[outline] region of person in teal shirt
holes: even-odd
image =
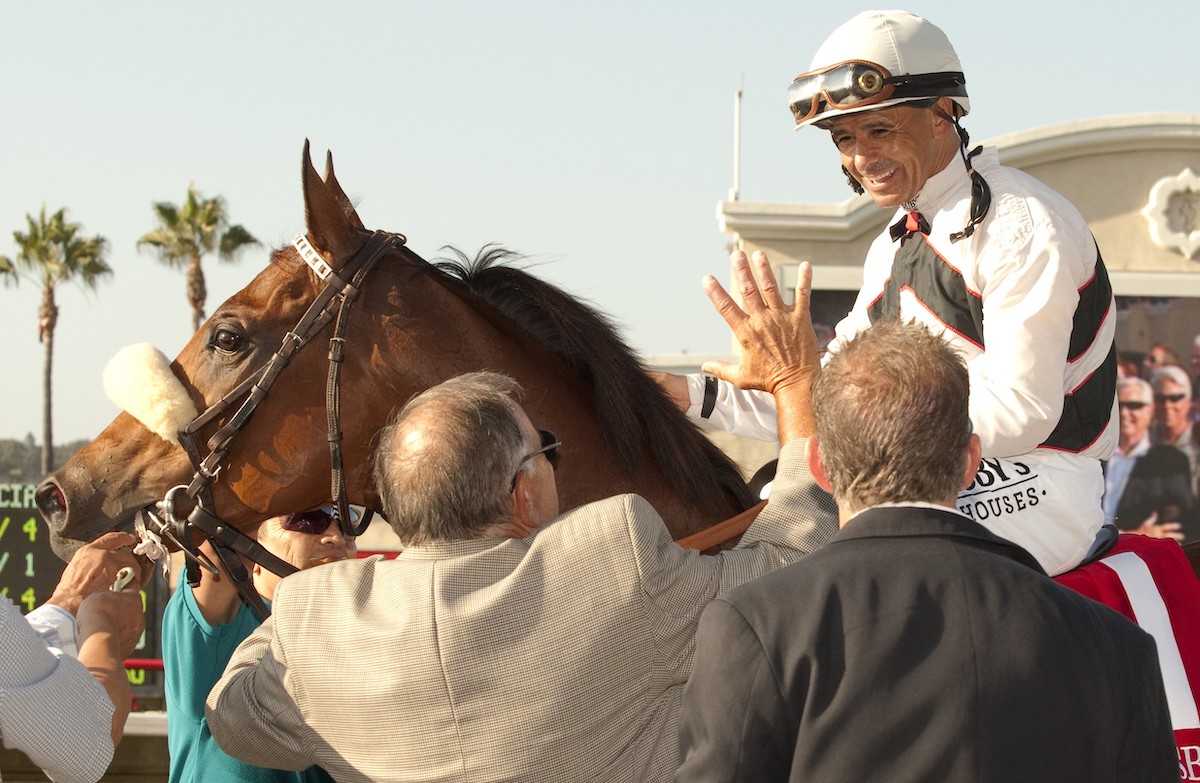
[[[226,575],[216,576],[203,571],[200,585],[194,589],[183,579],[167,604],[162,625],[166,704],[168,721],[169,783],[198,783],[218,780],[226,783],[322,783],[332,779],[317,766],[301,772],[267,769],[246,764],[221,751],[209,731],[205,717],[205,701],[212,687],[218,681],[237,646],[257,628],[260,623]],[[344,538],[329,506],[314,510],[268,519],[250,534],[268,551],[301,569],[356,556],[357,549],[353,538]],[[269,603],[281,577],[258,565],[248,563],[257,592]],[[207,542],[202,548],[215,561]]]

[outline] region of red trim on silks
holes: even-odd
[[[1101,429],[1091,441],[1083,444],[1078,448],[1069,448],[1051,445],[1044,443],[1038,445],[1034,450],[1041,450],[1071,454],[1079,454],[1092,447],[1095,443],[1104,434],[1105,430]]]
[[[981,351],[986,350],[983,344],[966,333],[953,327],[928,305],[925,301],[921,299],[918,291],[910,285],[902,285],[897,292],[901,294],[906,291],[911,295],[916,303],[944,330],[952,333],[964,341],[969,343]],[[969,289],[965,290],[970,293]]]
[[[887,290],[887,286],[891,278],[889,277],[884,283],[878,295],[868,304],[867,309],[869,310],[875,307],[885,295]]]
[[[910,232],[916,232],[920,231],[919,214],[915,211],[908,211],[905,226],[906,231]]]
[[[1148,570],[1158,596],[1151,598],[1165,607],[1173,639],[1156,639],[1160,649],[1176,646],[1194,705],[1200,705],[1200,624],[1195,619],[1200,616],[1200,582],[1178,543],[1171,539],[1159,539],[1133,534],[1121,534],[1115,547],[1097,562],[1055,577],[1055,581],[1114,609],[1137,623],[1133,604],[1140,600],[1144,607],[1147,596],[1142,592],[1138,600],[1131,601],[1121,577],[1105,561],[1115,555],[1131,554],[1141,560]],[[1200,781],[1200,725],[1190,725],[1173,711],[1172,715],[1181,773],[1183,781]],[[1182,693],[1174,693],[1174,697],[1187,697]]]

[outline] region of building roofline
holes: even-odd
[[[1044,163],[1100,154],[1149,150],[1197,149],[1200,145],[1200,113],[1176,112],[1153,112],[1084,119],[1005,134],[986,141],[985,145],[999,148],[1004,165],[1022,168]],[[717,204],[716,215],[722,233],[766,239],[799,239],[842,242],[853,240],[865,233],[877,231],[881,216],[869,196],[864,194],[833,203],[722,201]]]

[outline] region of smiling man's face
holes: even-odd
[[[915,198],[930,177],[945,168],[957,150],[957,134],[951,122],[934,111],[932,107],[899,106],[839,116],[828,124],[831,137],[838,149],[843,165],[879,206],[897,207]],[[949,100],[943,98],[938,102],[949,104]]]

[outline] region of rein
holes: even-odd
[[[407,241],[402,234],[376,231],[340,270],[335,271],[301,233],[292,242],[304,262],[325,285],[292,330],[285,335],[280,346],[262,367],[208,408],[178,434],[195,471],[190,484],[173,487],[157,505],[160,515],[149,509],[142,510],[159,532],[171,539],[187,557],[187,579],[194,588],[199,584],[201,567],[215,575],[218,568],[190,542],[194,530],[208,539],[238,592],[260,620],[270,615],[263,599],[256,593],[240,555],[284,577],[299,570],[271,553],[217,515],[211,489],[233,443],[293,356],[337,317],[330,343],[326,401],[331,473],[331,497],[337,510],[337,524],[347,539],[363,533],[374,513],[368,509],[356,526],[351,520],[345,482],[340,419],[340,378],[349,313],[367,274],[386,254]],[[200,430],[237,405],[235,412],[207,442],[208,454],[202,457],[196,439]],[[176,501],[181,492],[191,499],[192,509],[184,518],[176,515]],[[145,520],[138,518],[139,531],[145,527]]]
[[[697,550],[702,552],[722,545],[735,538],[744,534],[751,524],[766,505],[766,501],[762,501],[748,509],[735,516],[712,525],[694,534],[681,539],[676,542],[681,548]]]

